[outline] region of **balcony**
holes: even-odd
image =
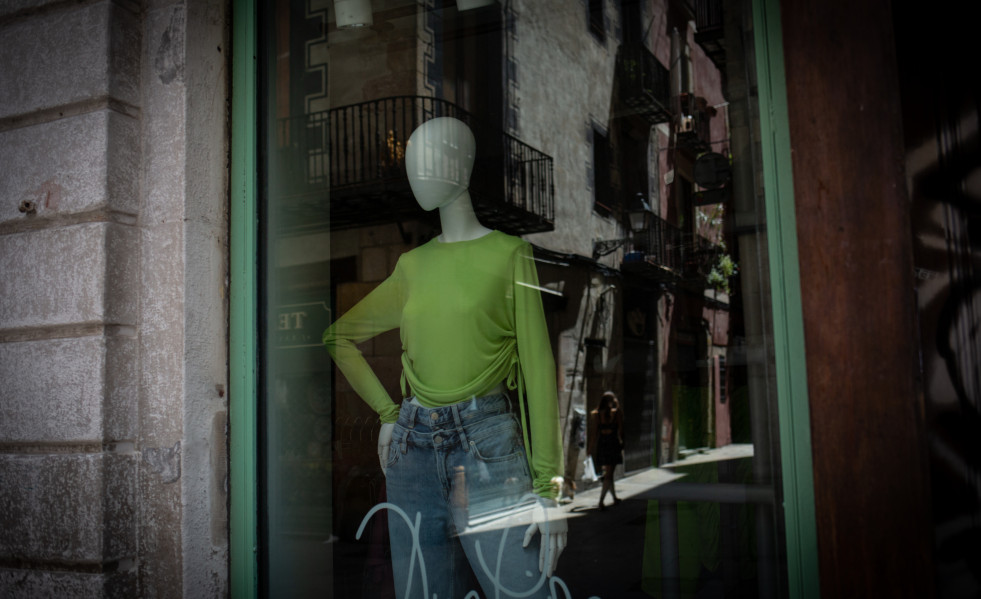
[[[678,121],[676,129],[676,145],[680,148],[687,150],[696,155],[708,151],[711,147],[710,119],[715,114],[715,109],[708,106],[705,98],[694,96],[690,94],[682,94],[679,98],[679,108]]]
[[[476,136],[477,152],[470,188],[475,210],[484,225],[514,234],[553,230],[554,210],[553,158],[501,131],[479,121],[452,103],[432,98],[405,96],[371,101],[278,121],[276,126],[277,164],[271,171],[271,182],[280,229],[329,228],[333,230],[427,217],[412,197],[404,167],[405,142],[418,125],[434,117],[451,116],[466,122]]]
[[[681,229],[658,217],[654,217],[649,227],[645,230],[634,233],[620,269],[625,273],[630,273],[659,283],[674,283],[681,279],[684,262],[683,242],[684,235]]]
[[[695,14],[696,26],[695,41],[702,47],[706,54],[719,69],[724,71],[725,65],[724,23],[723,0],[695,0]]]
[[[690,234],[656,216],[648,229],[634,234],[621,266],[621,272],[632,274],[653,282],[671,285],[682,284],[689,287],[704,287],[707,283],[707,277],[721,249],[700,236]]]
[[[671,121],[670,98],[670,73],[642,43],[620,45],[616,62],[616,74],[620,100],[625,109],[624,114],[635,114],[643,116],[651,125]]]

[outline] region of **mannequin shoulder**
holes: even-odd
[[[399,255],[396,261],[396,268],[403,268],[424,259],[427,254],[431,251],[436,242],[435,238],[418,246],[403,252]]]
[[[532,247],[530,243],[519,237],[498,231],[493,232],[493,244],[496,252],[511,254],[522,253],[530,255],[532,252]]]
[[[499,231],[496,231],[495,233],[500,243],[514,248],[526,246],[530,247],[530,245],[527,241],[520,237]]]

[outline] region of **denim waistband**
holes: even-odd
[[[409,431],[426,434],[435,434],[442,431],[454,431],[460,434],[462,443],[467,445],[466,428],[487,419],[511,413],[513,409],[509,396],[503,392],[474,398],[443,407],[429,408],[407,401],[403,402],[397,423]]]

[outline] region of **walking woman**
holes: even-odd
[[[607,391],[602,395],[597,409],[591,412],[592,427],[594,434],[590,435],[590,453],[593,457],[595,465],[602,467],[602,488],[598,506],[601,510],[605,510],[604,500],[607,492],[611,493],[615,505],[621,501],[616,495],[614,484],[614,473],[617,465],[623,463],[623,414],[616,396],[613,392]]]

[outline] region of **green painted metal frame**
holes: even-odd
[[[816,528],[805,354],[787,106],[778,0],[753,0],[753,10],[760,106],[770,261],[772,292],[787,547],[789,596],[805,598],[819,598]],[[238,598],[255,597],[258,591],[257,428],[257,265],[256,60],[256,6],[254,0],[236,0],[233,5],[230,297],[230,345],[231,491],[230,526],[231,596]]]
[[[753,17],[760,110],[762,150],[773,318],[776,371],[787,556],[789,597],[809,599],[820,597],[809,405],[803,321],[787,100],[779,0],[753,0]]]
[[[255,597],[258,589],[257,537],[258,533],[257,472],[258,451],[257,403],[258,349],[257,261],[258,249],[256,128],[257,118],[256,8],[254,0],[236,0],[232,5],[232,86],[230,204],[230,320],[229,324],[230,486],[230,595],[238,599]]]

